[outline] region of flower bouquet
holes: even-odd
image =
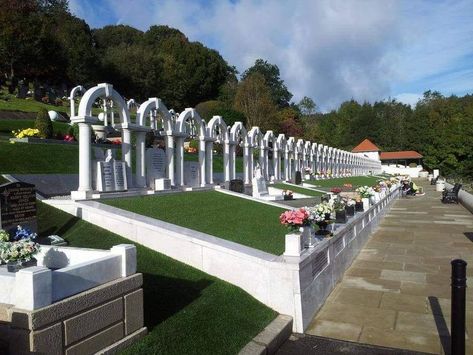
[[[293,192],[290,190],[284,190],[282,191],[283,199],[286,200],[293,200]]]
[[[40,249],[39,244],[33,241],[37,235],[36,233],[32,233],[29,229],[18,226],[14,236],[11,239],[9,233],[0,229],[0,263],[6,263],[9,272],[15,272],[24,267],[32,266],[36,265],[36,261],[33,257]]]
[[[326,229],[328,224],[331,223],[331,215],[334,210],[332,206],[329,203],[323,202],[309,209],[310,218],[309,219],[315,224],[319,227],[319,231],[316,233],[324,235],[331,234]]]
[[[285,211],[281,214],[279,218],[281,224],[285,225],[291,232],[299,231],[302,227],[311,226],[310,216],[309,212],[304,208],[300,208],[296,210]]]

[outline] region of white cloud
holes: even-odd
[[[468,53],[472,54],[472,26],[468,15],[473,13],[473,2],[446,0],[434,3],[430,1],[402,2],[391,0],[325,0],[317,1],[307,0],[277,1],[272,0],[208,1],[163,0],[159,1],[145,0],[126,1],[104,0],[116,21],[145,30],[152,24],[164,24],[178,28],[192,40],[196,40],[218,50],[231,65],[235,65],[240,72],[252,65],[257,58],[262,58],[278,66],[295,102],[304,96],[311,96],[323,110],[337,107],[340,102],[352,98],[362,101],[372,101],[403,93],[417,93],[431,88],[422,85],[437,85],[442,92],[446,87],[471,89],[471,64],[462,70],[468,70],[469,82],[455,72],[459,62]],[[74,12],[80,16],[93,17],[86,7],[81,8],[79,0],[73,0]],[[444,79],[438,74],[444,72]]]
[[[413,93],[403,93],[396,95],[394,98],[398,101],[411,106],[413,108],[414,108],[416,104],[423,96],[423,94]]]

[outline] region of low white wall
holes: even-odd
[[[282,314],[291,315],[294,319],[294,331],[303,332],[312,318],[359,251],[397,194],[398,189],[365,212],[359,213],[345,225],[337,230],[333,238],[325,240],[314,248],[308,249],[299,257],[277,256],[203,233],[92,201],[72,202],[49,200],[45,202],[82,217],[86,221],[115,232],[120,235],[242,288],[260,301]]]
[[[381,165],[381,166],[383,173],[385,173],[395,175],[399,174],[402,175],[408,175],[413,178],[418,178],[419,176],[419,172],[424,169],[421,165],[416,166],[418,167],[412,168],[408,166],[407,167],[402,165],[391,164],[389,165]]]
[[[472,213],[473,213],[473,195],[462,189],[459,192],[458,196],[459,198],[459,202],[468,210]],[[452,189],[453,185],[449,183],[445,182],[445,187],[448,189]]]

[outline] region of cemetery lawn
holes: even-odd
[[[0,142],[0,173],[23,174],[42,174],[59,173],[63,174],[78,173],[78,145],[52,144],[35,144]]]
[[[2,176],[0,176],[0,184],[4,184],[8,182],[10,182]]]
[[[128,354],[236,354],[255,336],[276,317],[277,313],[259,302],[241,289],[175,260],[137,244],[137,271],[143,273],[144,307],[145,325],[150,333],[138,342],[126,349],[123,353]],[[38,201],[38,224],[40,228],[39,234],[43,236],[58,234],[67,240],[70,246],[77,247],[108,249],[114,245],[132,242],[107,230],[98,227]]]
[[[214,191],[194,191],[161,195],[101,200],[103,203],[119,208],[195,230],[267,252],[276,255],[281,255],[284,251],[285,235],[288,231],[279,223],[279,216],[285,209],[276,207]]]
[[[355,176],[357,177],[352,177],[336,178],[324,180],[317,180],[303,181],[313,185],[327,188],[336,187],[341,187],[345,184],[352,184],[354,189],[359,186],[365,186],[363,185],[371,186],[375,184],[381,178],[372,176]]]
[[[291,185],[283,183],[277,183],[273,185],[268,185],[269,187],[273,187],[284,190],[290,190],[293,192],[315,197],[321,196],[325,194],[324,193],[307,188],[296,186]]]
[[[42,108],[44,108],[49,111],[51,110],[63,113],[68,113],[69,109],[69,105],[65,106],[58,106],[46,104],[43,103],[30,98],[28,99],[22,99],[18,98],[13,95],[8,95],[8,100],[0,99],[0,110],[7,111],[37,112]],[[66,101],[66,103],[69,104],[69,100]]]

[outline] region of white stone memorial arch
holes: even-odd
[[[224,182],[230,181],[230,171],[235,169],[232,167],[235,163],[230,154],[230,138],[227,125],[223,120],[221,116],[214,116],[209,122],[207,126],[206,160],[206,175],[208,184],[213,184],[213,145],[215,141],[223,145]]]
[[[236,174],[236,146],[239,145],[243,148],[243,179],[245,184],[251,184],[251,175],[252,173],[249,167],[250,141],[249,140],[248,133],[242,122],[236,121],[230,130],[230,153],[231,159],[233,163],[230,170],[231,175],[230,178],[235,180]]]

